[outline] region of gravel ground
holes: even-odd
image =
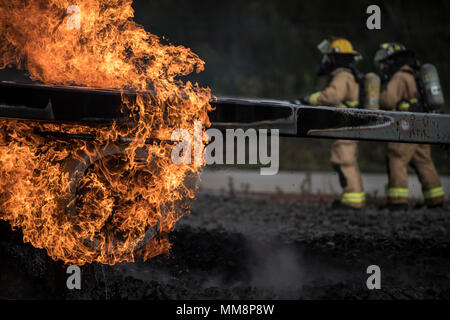
[[[19,232],[10,232],[7,224],[2,222],[0,240],[0,298],[8,299],[27,298],[74,299],[450,299],[450,208],[430,210],[424,209],[393,213],[370,206],[361,212],[328,210],[329,205],[299,202],[291,199],[280,201],[261,197],[241,196],[234,197],[224,194],[200,193],[193,206],[192,214],[181,221],[171,236],[173,247],[169,257],[158,257],[150,261],[131,264],[120,264],[112,267],[95,264],[82,267],[82,289],[78,291],[65,290],[66,275],[62,264],[50,261],[43,251],[21,243]],[[382,290],[369,291],[366,286],[366,268],[371,265],[380,265],[382,276]]]

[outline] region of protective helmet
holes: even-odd
[[[359,53],[355,51],[350,41],[347,40],[343,38],[335,38],[337,39],[328,40],[328,39],[323,41],[318,45],[318,49],[324,54],[342,54],[359,55]]]
[[[374,58],[374,62],[377,67],[381,67],[379,65],[387,60],[392,59],[401,55],[404,55],[410,52],[403,44],[397,43],[384,43],[382,44],[381,44],[379,49],[376,53]]]
[[[410,65],[413,69],[417,69],[420,63],[415,57],[415,53],[407,49],[403,44],[397,43],[383,43],[375,54],[374,61],[375,66],[379,69],[381,78],[384,82],[389,80],[399,69],[405,65]]]
[[[333,71],[335,69],[339,67],[344,67],[351,68],[354,63],[362,59],[361,55],[356,51],[354,49],[352,44],[347,40],[343,38],[330,38],[322,41],[318,46],[319,51],[323,54],[321,65],[318,74],[319,76],[326,75]]]

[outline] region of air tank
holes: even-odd
[[[437,70],[435,66],[431,64],[425,64],[421,67],[420,74],[423,84],[425,97],[424,98],[426,103],[429,108],[433,110],[440,109],[445,103],[441,85],[439,77]]]
[[[377,74],[373,73],[369,73],[365,75],[364,82],[365,97],[364,100],[364,108],[371,110],[380,110],[380,96],[381,82],[380,78]]]

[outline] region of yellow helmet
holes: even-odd
[[[330,45],[330,47],[328,53],[349,54],[357,54],[357,53],[353,48],[352,44],[348,40],[344,39],[337,39],[333,41],[332,41]]]
[[[329,74],[333,70],[338,67],[343,67],[352,68],[354,63],[362,60],[362,56],[358,52],[354,50],[353,45],[347,40],[343,38],[334,38],[333,38],[322,41],[318,46],[319,51],[323,54],[321,65],[318,74],[320,76]]]
[[[356,55],[360,54],[356,51],[355,51],[351,42],[346,39],[342,38],[338,38],[330,40],[325,40],[320,43],[318,47],[320,51],[324,54],[349,54]]]

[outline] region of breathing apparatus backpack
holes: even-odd
[[[417,104],[411,108],[411,112],[439,113],[444,106],[445,102],[440,81],[438,72],[435,66],[428,63],[420,66],[420,72],[414,72],[406,70],[402,70],[402,72],[408,73],[414,76],[417,87],[419,94],[419,98]]]
[[[438,72],[435,66],[431,64],[424,64],[421,68],[420,72],[421,76],[421,88],[424,99],[426,110],[430,110],[427,112],[434,112],[438,111],[444,107],[445,101],[440,81]]]
[[[363,93],[361,97],[362,105],[365,109],[372,110],[380,110],[380,101],[381,83],[381,79],[377,74],[373,73],[369,73],[364,76],[364,81],[363,85],[360,89]]]
[[[380,103],[381,79],[377,74],[373,73],[364,74],[355,68],[351,68],[352,72],[359,87],[359,108],[371,110],[379,110],[380,108],[379,101]]]
[[[358,83],[359,87],[358,108],[379,109],[374,107],[373,104],[379,105],[379,94],[380,88],[378,88],[378,95],[374,97],[374,93],[372,89],[374,87],[372,82],[368,83],[367,76],[370,76],[362,74],[357,68],[350,68],[351,72],[354,76],[356,82]],[[368,100],[370,100],[371,105],[369,106]],[[374,74],[369,75],[374,75],[378,78],[380,78]],[[370,78],[371,80],[374,78]]]

